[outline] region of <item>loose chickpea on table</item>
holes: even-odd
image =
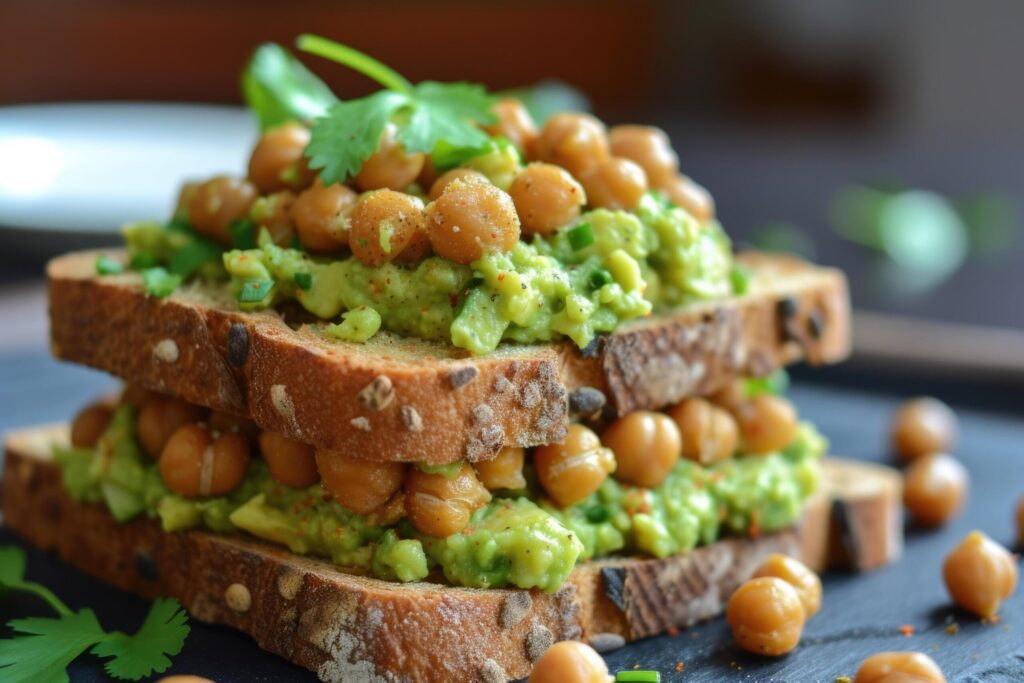
[[[922,456],[939,452],[951,452],[956,442],[958,431],[958,421],[956,415],[945,403],[930,397],[922,397],[907,402],[900,407],[893,417],[890,433],[893,451],[903,460],[909,461]]]
[[[938,665],[927,655],[917,652],[883,652],[871,656],[863,662],[856,675],[853,683],[946,683],[946,679]]]
[[[944,524],[952,518],[962,507],[967,495],[969,484],[969,476],[965,467],[952,456],[942,453],[935,453],[920,457],[910,464],[904,474],[904,502],[913,520],[923,525],[936,526]]]
[[[769,656],[780,656],[793,650],[799,643],[807,616],[799,592],[788,582],[773,575],[750,579],[738,588],[729,599],[726,616],[738,646],[750,652]]]
[[[818,575],[797,559],[778,553],[772,553],[754,573],[753,578],[770,576],[779,578],[792,585],[797,592],[805,611],[808,620],[820,611],[822,596],[822,583]]]
[[[1018,573],[1016,562],[1010,552],[980,531],[971,531],[947,557],[943,566],[943,576],[949,593],[958,606],[983,618],[991,618],[996,614],[1002,602],[1014,592],[1017,583]]]
[[[586,644],[574,641],[560,641],[549,648],[536,663],[528,679],[528,683],[608,683],[612,680],[605,662],[595,650]]]

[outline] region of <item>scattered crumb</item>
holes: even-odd
[[[956,622],[952,622],[944,628],[944,632],[950,635],[955,635],[959,632],[959,627]]]
[[[852,679],[849,676],[843,675],[834,678],[834,683],[852,683]]]
[[[913,636],[915,632],[915,627],[911,625],[902,625],[898,628],[904,637],[909,638]]]
[[[940,650],[940,646],[938,643],[934,643],[932,644],[931,645],[931,649],[936,652]]]
[[[996,625],[1000,623],[1002,618],[997,614],[983,620],[982,619],[983,623]]]
[[[666,631],[669,636],[674,637],[678,636],[679,634],[679,629],[675,627],[669,627]]]
[[[681,661],[676,664],[675,669],[678,673],[683,671],[685,667],[685,663]]]

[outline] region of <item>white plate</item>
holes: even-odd
[[[19,242],[30,232],[45,240],[57,233],[92,240],[113,235],[126,222],[148,219],[168,219],[182,180],[207,177],[219,173],[244,174],[248,154],[258,134],[255,119],[241,107],[171,104],[124,103],[97,104],[16,105],[0,108],[0,234]]]

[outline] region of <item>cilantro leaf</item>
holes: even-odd
[[[305,151],[311,168],[322,169],[321,177],[326,185],[337,182],[343,182],[348,176],[356,174],[364,162],[378,149],[383,131],[392,115],[409,101],[407,95],[384,90],[364,98],[332,105],[326,116],[317,120],[311,131],[311,140]]]
[[[0,678],[11,683],[65,683],[69,680],[66,671],[68,664],[90,647],[107,637],[91,609],[84,609],[77,612],[72,612],[59,618],[33,618],[14,620],[7,625],[16,631],[26,635],[0,641]]]
[[[443,141],[452,148],[478,148],[488,141],[487,134],[475,126],[472,122],[491,123],[496,119],[490,111],[497,99],[488,95],[483,86],[466,83],[442,83],[427,80],[415,86],[412,96],[413,104],[409,118],[400,128],[398,138],[409,152],[431,153],[439,142]]]
[[[116,679],[137,680],[152,674],[164,672],[172,663],[167,655],[174,656],[180,652],[190,631],[186,615],[177,601],[170,598],[158,598],[153,604],[141,628],[133,635],[116,632],[111,634],[92,648],[92,653],[101,657],[113,657],[105,665],[107,673]]]
[[[147,295],[163,298],[170,295],[182,282],[183,278],[179,275],[170,273],[163,267],[157,266],[144,269],[141,273],[142,277],[144,290]]]
[[[284,48],[274,43],[265,43],[256,49],[242,77],[242,90],[247,106],[256,114],[262,131],[290,120],[311,120],[323,115],[337,99],[329,87]]]
[[[0,584],[5,586],[22,582],[24,578],[26,562],[26,554],[22,549],[15,546],[4,546],[0,548]]]
[[[176,251],[171,258],[168,265],[168,269],[171,274],[179,276],[184,279],[190,276],[199,268],[206,263],[213,261],[219,261],[224,250],[218,245],[212,241],[196,237]]]

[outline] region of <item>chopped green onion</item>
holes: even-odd
[[[295,284],[302,290],[307,291],[312,287],[313,279],[312,274],[307,272],[296,272],[293,277]]]
[[[599,289],[605,285],[610,284],[615,281],[607,270],[601,269],[593,272],[590,279],[592,285],[595,289]]]
[[[251,249],[256,248],[255,229],[255,224],[250,220],[242,218],[233,220],[229,225],[229,230],[234,248],[239,249]]]
[[[730,272],[730,280],[732,288],[734,294],[743,295],[747,293],[749,289],[750,279],[750,273],[746,268],[736,263],[732,268]]]
[[[100,255],[96,261],[96,270],[99,275],[108,275],[122,273],[124,269],[124,264],[107,255]]]
[[[142,277],[144,290],[149,295],[161,298],[168,296],[182,283],[182,277],[168,272],[165,268],[158,266],[144,269],[142,272]]]
[[[168,265],[168,270],[174,274],[186,278],[193,274],[197,269],[206,263],[213,261],[218,261],[221,257],[222,249],[214,243],[206,240],[197,239],[184,245],[173,254]]]
[[[572,228],[568,233],[568,239],[570,244],[574,251],[579,251],[593,244],[595,241],[593,230],[589,223],[583,223]]]
[[[139,253],[132,256],[130,260],[129,267],[133,270],[142,270],[159,265],[159,260],[154,254],[148,253]]]
[[[595,524],[599,524],[608,521],[611,517],[611,512],[606,506],[600,505],[593,505],[585,510],[585,514],[587,521]]]
[[[273,287],[273,281],[265,279],[252,279],[244,283],[239,295],[239,301],[242,303],[254,303],[262,301],[267,295]]]
[[[632,671],[621,671],[616,674],[615,683],[660,683],[661,679],[660,672],[647,670],[634,670]]]
[[[743,383],[744,395],[748,398],[752,398],[760,394],[765,394],[784,395],[788,390],[790,383],[789,376],[785,369],[781,368],[769,375],[762,377],[754,377],[746,378]]]

